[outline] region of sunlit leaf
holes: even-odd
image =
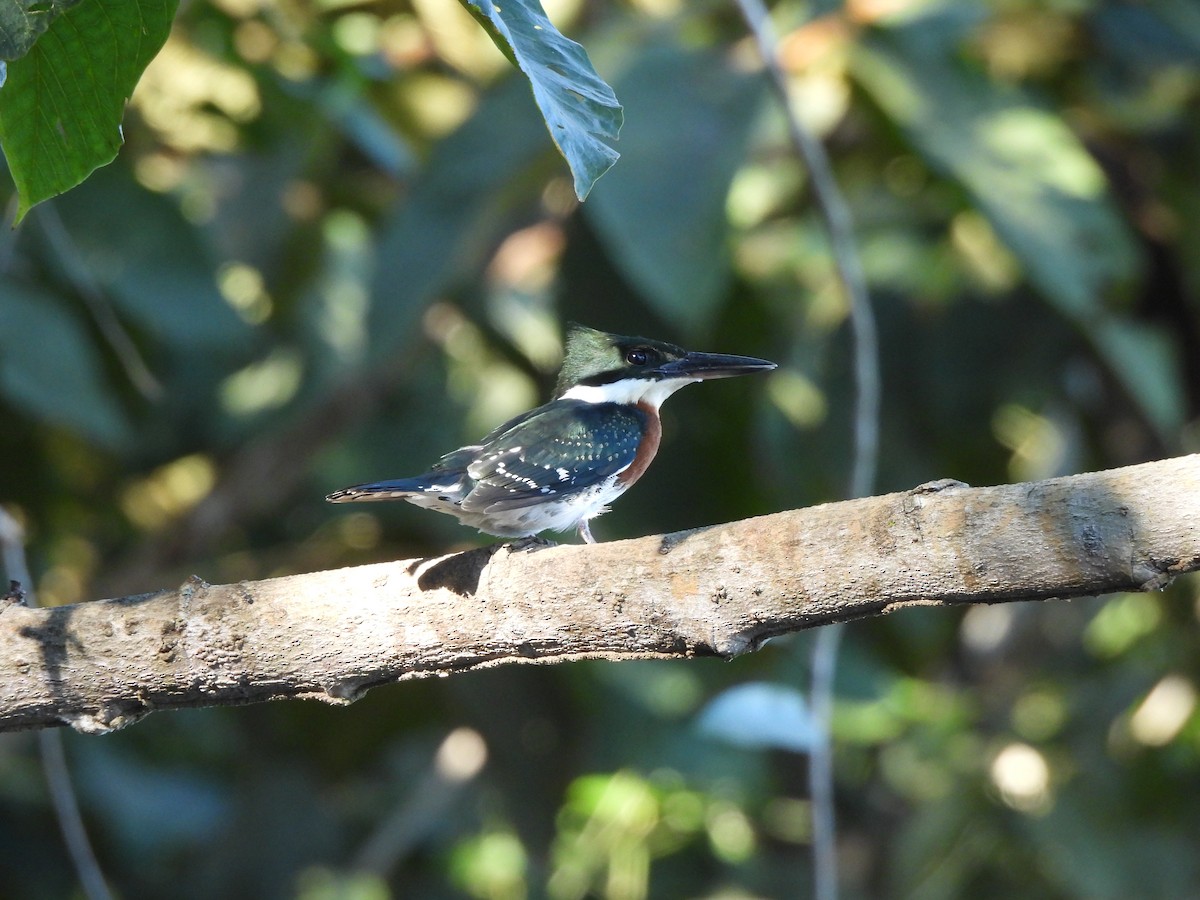
[[[1133,237],[1113,205],[1104,172],[1063,120],[1023,91],[990,81],[958,60],[951,45],[937,42],[917,24],[875,36],[861,47],[854,64],[855,74],[930,166],[959,181],[1044,297],[1084,332],[1149,417],[1163,430],[1181,421],[1183,405],[1172,360],[1168,355],[1153,355],[1158,344],[1112,339],[1114,331],[1131,327],[1112,307],[1113,293],[1134,277],[1139,263]]]
[[[698,716],[697,725],[702,734],[739,746],[761,749],[782,749],[806,753],[819,737],[823,725],[813,719],[803,695],[794,689],[770,683],[757,682],[742,684],[729,689],[712,700]]]
[[[20,195],[18,220],[35,204],[74,187],[95,169],[113,160],[123,140],[120,125],[125,104],[143,70],[165,42],[178,0],[110,0],[78,4],[56,18],[24,57],[9,64],[7,82],[0,91],[0,143]]]
[[[57,17],[66,10],[77,4],[81,0],[8,0],[0,5],[0,60],[14,60],[24,56]]]
[[[489,0],[462,0],[469,11],[485,26],[497,45],[527,76],[553,141],[557,145],[572,171],[575,191],[581,201],[587,197],[597,179],[612,167],[620,155],[605,142],[617,140],[622,124],[622,109],[610,87],[597,75],[583,47],[562,35],[548,19],[537,0],[501,0],[503,7]]]
[[[993,84],[971,70],[928,50],[928,43],[890,35],[867,44],[856,59],[855,72],[890,117],[905,129],[905,134],[928,163],[962,183],[1007,245],[1021,258],[1032,280],[1072,315],[1085,314],[1101,305],[1106,287],[1131,276],[1135,257],[1130,240],[1108,198],[1106,180],[1098,165],[1062,121],[1018,91]]]

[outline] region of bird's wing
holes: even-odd
[[[593,404],[580,401],[555,401],[520,419],[505,430],[494,432],[479,450],[479,457],[466,470],[474,485],[460,505],[466,510],[494,512],[525,507],[569,495],[603,482],[633,464],[646,423],[646,415],[638,409],[616,404]]]

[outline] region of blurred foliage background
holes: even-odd
[[[485,539],[407,504],[333,509],[321,498],[344,484],[410,473],[546,396],[560,357],[562,320],[780,361],[773,376],[690,388],[668,404],[660,461],[595,529],[600,540],[667,531],[840,498],[848,478],[852,387],[845,305],[807,185],[732,4],[676,0],[552,1],[547,10],[587,50],[626,108],[620,161],[581,207],[522,80],[453,0],[191,0],[132,97],[118,161],[0,235],[0,500],[24,522],[41,602],[58,604],[159,589],[196,572],[211,583],[445,552]],[[784,1],[773,9],[799,116],[826,141],[853,213],[881,330],[884,395],[881,491],[946,476],[981,485],[1109,467],[1200,449],[1200,15],[1193,0],[852,0],[846,3]],[[105,871],[122,897],[804,897],[810,874],[806,759],[779,736],[778,703],[708,704],[731,686],[755,681],[769,702],[805,689],[812,635],[795,635],[742,660],[514,667],[380,689],[347,710],[297,702],[159,715],[107,738],[66,737],[82,805]],[[1187,578],[1160,594],[900,614],[851,626],[842,656],[834,721],[841,873],[844,897],[1196,897],[1200,824],[1200,580]],[[77,896],[28,734],[0,735],[0,896]]]

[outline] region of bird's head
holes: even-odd
[[[629,337],[607,333],[572,323],[568,329],[565,357],[554,394],[555,398],[572,398],[590,402],[649,403],[656,408],[668,396],[687,384],[707,379],[727,377],[774,369],[776,364],[757,358],[689,351],[670,343],[639,337]]]

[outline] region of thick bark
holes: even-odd
[[[89,733],[122,727],[154,710],[305,697],[347,704],[375,685],[507,663],[711,655],[731,657],[755,648],[769,636],[919,604],[988,603],[1159,589],[1177,574],[1200,568],[1200,455],[1033,483],[979,488],[943,481],[901,493],[819,506],[685,532],[588,546],[489,547],[440,558],[395,562],[228,585],[209,585],[195,577],[173,591],[36,610],[10,600],[0,610],[0,731],[65,724]]]

